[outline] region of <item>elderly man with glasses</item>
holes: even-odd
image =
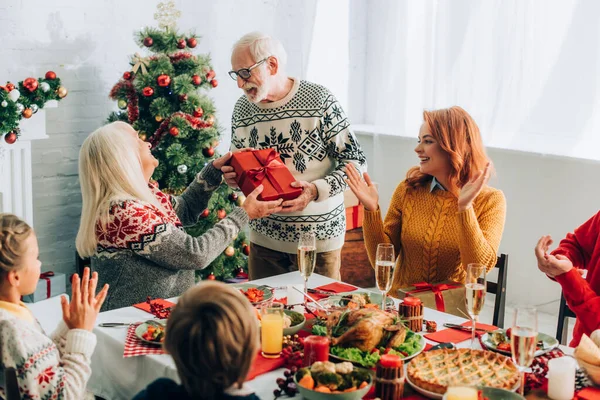
[[[346,222],[343,195],[346,186],[344,168],[350,162],[362,173],[366,168],[366,160],[341,106],[332,93],[320,85],[288,76],[285,71],[286,53],[280,41],[258,32],[253,32],[244,36],[235,43],[231,57],[232,69],[229,73],[244,93],[237,102],[233,111],[231,147],[233,151],[248,148],[259,149],[274,148],[296,179],[295,185],[304,190],[298,199],[283,202],[283,212],[250,222],[250,236],[249,275],[252,280],[298,270],[296,256],[300,232],[313,231],[316,236],[317,258],[315,272],[334,278],[340,279],[341,249],[344,243]],[[237,187],[233,167],[225,166],[222,171],[227,182],[231,187]]]

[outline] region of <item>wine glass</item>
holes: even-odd
[[[483,307],[485,301],[486,285],[486,267],[482,264],[472,263],[467,265],[467,273],[465,285],[466,295],[467,310],[471,319],[471,348],[474,350],[475,346],[476,326],[479,315]]]
[[[390,290],[392,283],[395,260],[394,249],[393,244],[381,243],[377,245],[375,272],[377,287],[382,293],[382,310],[386,310],[386,293]]]
[[[519,393],[523,394],[525,384],[524,380],[525,376],[525,371],[531,364],[534,358],[536,347],[538,330],[537,329],[537,312],[535,308],[531,307],[516,308],[511,329],[510,337],[512,358],[519,369],[521,375]]]
[[[309,278],[315,269],[316,259],[316,239],[314,231],[308,231],[306,232],[301,232],[298,244],[297,259],[298,267],[301,275],[304,279],[304,293],[307,294],[307,283]],[[306,298],[304,300],[306,304]]]

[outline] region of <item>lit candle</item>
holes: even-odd
[[[551,359],[548,363],[548,372],[547,376],[548,380],[548,396],[553,400],[571,400],[574,396],[576,363],[574,359],[570,357],[562,357]]]
[[[323,336],[309,335],[304,341],[304,366],[307,367],[311,366],[314,362],[319,361],[328,361],[329,357],[329,346],[330,342],[328,338]]]
[[[478,392],[475,388],[469,387],[449,387],[446,392],[444,399],[447,400],[478,400]]]

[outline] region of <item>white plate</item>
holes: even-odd
[[[159,346],[163,345],[162,344],[162,342],[149,341],[143,338],[142,335],[146,332],[149,325],[150,324],[148,324],[144,322],[137,326],[135,330],[135,334],[138,339],[143,342],[149,344]],[[161,325],[165,326],[166,324],[166,320],[155,321]]]
[[[429,391],[419,387],[410,381],[409,377],[406,373],[406,363],[405,366],[405,378],[406,380],[413,389],[419,393],[429,398],[438,400],[442,400],[444,396],[445,395]],[[520,384],[520,379],[516,386],[510,391],[514,392],[518,389]]]
[[[413,354],[402,358],[403,361],[406,362],[410,360],[415,357],[422,352],[426,346],[425,338],[417,333],[414,334],[420,336],[420,348]],[[341,361],[347,361],[352,363],[355,365],[359,365],[365,368],[369,368],[365,366],[364,366],[357,362],[347,359],[334,355],[330,352],[329,356],[333,359]]]

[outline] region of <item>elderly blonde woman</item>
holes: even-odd
[[[231,152],[215,160],[204,168],[181,196],[171,196],[162,192],[150,178],[158,163],[151,153],[149,143],[142,141],[131,126],[122,122],[114,122],[94,131],[84,142],[80,152],[79,171],[83,200],[83,207],[80,226],[76,241],[77,250],[82,257],[91,257],[92,268],[100,274],[102,282],[110,285],[111,291],[104,304],[103,310],[128,306],[145,300],[148,296],[162,298],[177,296],[195,284],[194,270],[205,268],[225,249],[249,220],[266,216],[281,210],[280,201],[260,202],[256,198],[263,188],[258,188],[248,196],[242,207],[237,208],[226,217],[200,237],[192,237],[183,230],[183,226],[195,224],[202,211],[206,208],[212,192],[219,186],[222,176],[220,169],[231,156]]]

